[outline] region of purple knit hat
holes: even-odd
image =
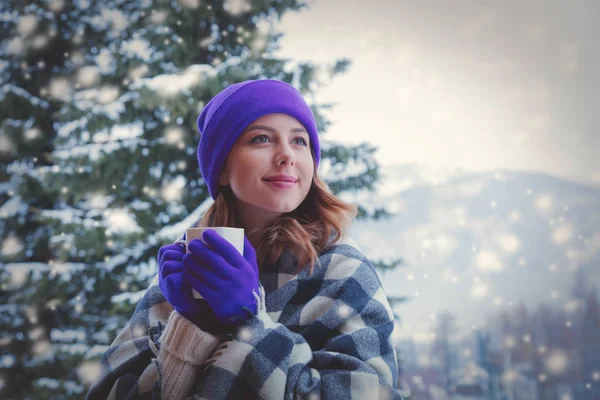
[[[216,200],[219,190],[219,177],[228,155],[238,137],[249,124],[262,116],[273,113],[284,113],[296,118],[305,128],[309,135],[311,145],[314,153],[315,165],[318,166],[320,159],[320,148],[315,118],[310,108],[298,90],[291,85],[277,80],[267,79],[263,80],[249,80],[231,85],[212,98],[204,108],[199,116],[197,123],[201,136],[197,153],[198,160],[203,178],[207,185],[212,198]]]

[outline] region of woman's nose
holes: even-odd
[[[275,165],[279,166],[284,162],[287,164],[293,165],[295,162],[295,154],[293,150],[290,145],[286,143],[281,143],[278,147],[277,153],[274,159]]]

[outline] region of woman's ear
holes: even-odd
[[[219,180],[219,185],[221,186],[225,186],[229,185],[229,179],[228,174],[227,174],[225,169],[223,169],[220,175]]]

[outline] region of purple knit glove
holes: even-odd
[[[240,254],[234,246],[211,229],[207,229],[203,233],[202,237],[206,244],[196,238],[188,243],[188,253],[183,256],[183,263],[184,267],[183,278],[191,284],[203,297],[215,313],[220,323],[226,326],[238,326],[242,325],[256,314],[257,306],[253,291],[258,292],[258,270],[255,251],[246,237],[244,241],[244,255]]]
[[[173,307],[177,311],[204,331],[217,335],[223,333],[227,333],[222,330],[213,311],[205,300],[194,298],[192,294],[192,287],[189,281],[183,278],[183,273],[184,267],[182,260],[185,254],[185,248],[179,245],[173,244],[161,247],[158,254],[159,274],[159,286],[163,294],[167,300]]]

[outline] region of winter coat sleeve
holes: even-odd
[[[151,285],[136,308],[131,319],[104,354],[101,363],[100,375],[91,388],[86,399],[160,399],[183,398],[189,393],[197,373],[201,366],[220,343],[220,339],[203,331],[175,311],[165,299],[157,285]]]
[[[372,263],[351,246],[338,246],[320,259],[322,264],[312,276],[291,280],[269,296],[274,296],[273,305],[283,298],[287,299],[281,310],[271,308],[267,313],[264,289],[260,286],[258,295],[259,311],[255,318],[239,329],[229,341],[223,343],[199,375],[193,398],[200,399],[226,399],[239,398],[284,399],[308,398],[323,399],[402,399],[397,390],[398,371],[396,354],[391,342],[394,320],[390,307]]]

